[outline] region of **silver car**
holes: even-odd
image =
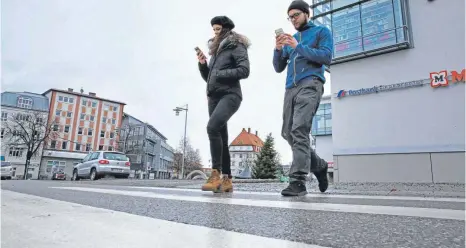
[[[1,179],[12,179],[13,168],[9,162],[3,162],[2,160],[1,165]]]
[[[90,153],[83,159],[81,163],[75,165],[73,169],[72,180],[78,180],[82,178],[88,178],[91,180],[96,180],[107,175],[114,176],[118,178],[128,178],[130,174],[130,164],[129,159],[124,153],[112,151],[99,151]]]

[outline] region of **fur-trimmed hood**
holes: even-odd
[[[244,35],[237,33],[233,31],[230,31],[226,38],[222,40],[218,46],[218,49],[215,49],[217,51],[223,48],[231,47],[235,47],[240,44],[244,45],[247,50],[251,45],[251,43],[249,39]],[[208,46],[209,50],[210,50],[214,49],[214,38],[210,38],[208,42]]]

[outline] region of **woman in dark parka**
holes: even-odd
[[[242,101],[242,93],[240,84],[240,80],[248,78],[250,69],[249,59],[247,50],[250,45],[248,38],[233,31],[235,26],[232,20],[225,16],[217,16],[210,21],[215,34],[214,38],[210,39],[208,43],[210,59],[208,64],[206,57],[202,51],[198,51],[199,69],[202,77],[207,83],[208,109],[210,117],[207,126],[207,131],[210,142],[212,169],[211,175],[207,181],[202,187],[202,191],[225,192],[232,192],[233,188],[232,184],[231,165],[228,141],[228,135],[227,122],[239,108]]]

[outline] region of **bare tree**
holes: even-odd
[[[126,124],[119,129],[119,135],[118,133],[119,138],[118,147],[116,147],[116,150],[123,152],[123,153],[134,152],[135,148],[137,148],[138,147],[130,146],[129,143],[130,137],[133,136],[136,125],[128,124]]]
[[[186,148],[185,150],[186,152],[184,169],[184,173],[183,177],[195,170],[199,170],[202,168],[201,159],[202,161],[200,154],[199,149],[194,149],[191,144],[189,139],[187,136],[186,141]],[[174,156],[173,166],[172,170],[178,173],[181,173],[182,162],[183,154],[182,156],[183,150],[183,138],[179,141],[179,146],[176,150]]]
[[[2,125],[3,133],[3,139],[2,146],[9,149],[14,148],[26,148],[27,150],[23,179],[26,179],[28,168],[31,158],[41,152],[40,150],[49,139],[56,139],[58,130],[52,130],[56,122],[49,123],[47,122],[48,113],[33,111],[28,111],[26,112],[16,113],[9,116],[6,122]]]

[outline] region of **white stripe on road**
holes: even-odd
[[[153,218],[88,206],[2,190],[2,239],[1,244],[2,248],[31,247],[40,248],[61,247],[74,248],[91,247],[148,248],[161,247],[165,248],[196,247],[200,248],[223,247],[227,248],[234,247],[241,248],[245,247],[284,248],[325,248],[325,247],[263,237],[218,229],[172,222]]]
[[[324,194],[320,194],[312,193],[307,195],[313,198],[333,198],[356,199],[383,200],[390,200],[413,201],[422,201],[445,202],[459,202],[464,203],[466,198],[450,198],[428,197],[421,197],[399,196],[385,196],[363,195],[337,194],[330,194],[328,193]],[[197,192],[203,192],[199,189],[175,188],[153,187],[129,186],[118,186],[121,187],[139,189],[150,189],[159,190],[174,191]],[[281,194],[278,192],[259,192],[239,191],[235,191],[234,194],[243,195],[255,195],[274,196],[278,196]]]
[[[390,215],[445,219],[462,220],[466,219],[464,210],[439,209],[389,206],[354,205],[346,204],[312,203],[284,201],[258,200],[249,199],[227,198],[206,197],[198,196],[190,196],[163,194],[153,193],[155,192],[131,191],[95,188],[68,187],[50,187],[52,188],[109,194],[120,195],[133,196],[151,198],[155,198],[196,202],[225,204],[261,207],[295,209],[340,212]]]

